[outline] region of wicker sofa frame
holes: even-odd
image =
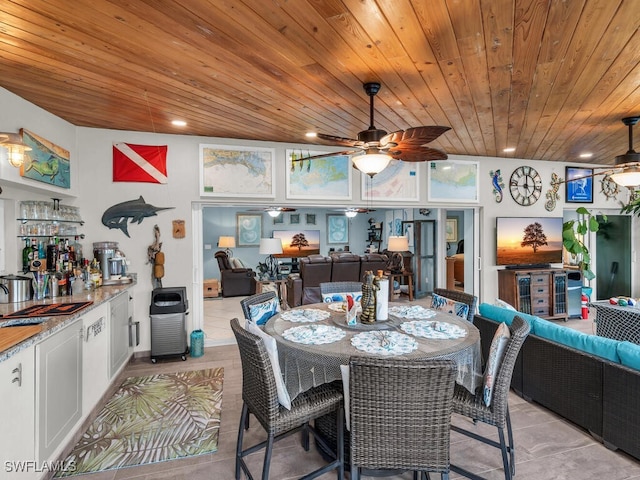
[[[535,402],[554,412],[589,432],[595,438],[609,448],[614,450],[619,449],[640,460],[640,437],[637,433],[640,429],[640,409],[636,406],[640,395],[640,371],[635,370],[574,348],[557,343],[530,333],[525,341],[516,362],[510,387],[524,399]],[[498,326],[498,321],[475,314],[474,323],[480,330],[483,359],[487,358],[491,341]]]

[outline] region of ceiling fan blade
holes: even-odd
[[[420,126],[394,132],[387,135],[380,140],[380,143],[382,147],[390,143],[397,144],[400,149],[405,145],[424,145],[431,142],[450,129],[450,127],[444,126]]]
[[[349,138],[330,135],[318,133],[317,138],[333,145],[342,146],[352,147],[356,147],[362,145],[362,142],[356,139],[351,139]]]
[[[351,155],[362,152],[359,150],[348,150],[350,151],[331,152],[315,155],[300,158],[296,158],[295,162],[324,158],[336,156]]]
[[[406,147],[402,149],[395,147],[388,151],[387,153],[395,159],[407,162],[420,162],[427,161],[446,160],[449,156],[440,150],[425,146],[419,145],[410,147]]]

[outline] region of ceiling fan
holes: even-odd
[[[629,128],[629,148],[626,153],[615,157],[614,166],[605,170],[569,180],[561,179],[554,184],[557,184],[603,175],[607,176],[616,183],[621,186],[634,188],[640,185],[640,153],[636,152],[633,147],[633,126],[637,124],[640,120],[640,116],[631,116],[622,118],[622,122]]]
[[[268,213],[271,217],[276,217],[281,214],[279,213],[286,212],[295,212],[296,210],[295,208],[283,207],[264,207],[266,208],[249,210],[247,211],[254,212],[264,212]]]
[[[347,138],[319,133],[315,135],[319,140],[332,145],[349,147],[354,149],[343,151],[311,156],[304,159],[311,159],[339,155],[353,155],[352,160],[356,168],[372,177],[384,169],[392,158],[408,162],[418,162],[434,160],[444,160],[448,158],[446,153],[426,145],[451,128],[447,126],[422,126],[410,128],[390,133],[376,128],[374,124],[374,98],[380,89],[380,83],[374,82],[363,83],[363,87],[370,99],[370,124],[368,129],[359,132],[356,139]]]
[[[377,211],[375,209],[367,208],[352,207],[352,208],[333,209],[333,211],[344,212],[344,213],[347,217],[351,218],[355,217],[358,213],[366,213],[373,212]]]

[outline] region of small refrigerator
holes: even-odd
[[[582,285],[583,283],[581,271],[569,271],[567,275],[568,282],[567,285],[567,290],[568,296],[567,300],[568,318],[581,318],[581,307]]]
[[[169,287],[165,288],[157,288],[152,291],[150,310],[151,334],[151,362],[155,364],[158,358],[163,357],[180,356],[184,362],[189,351],[188,347],[186,327],[186,316],[188,312],[188,301],[186,297],[186,287]]]

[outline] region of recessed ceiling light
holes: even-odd
[[[175,126],[183,127],[187,125],[186,121],[180,120],[174,120],[170,123]]]
[[[593,154],[589,152],[586,152],[579,155],[580,158],[590,158],[594,155]]]
[[[308,132],[304,135],[309,138],[313,138],[317,137],[317,133],[315,132]]]
[[[503,152],[507,153],[511,153],[515,151],[516,150],[515,147],[508,147],[503,149]]]

